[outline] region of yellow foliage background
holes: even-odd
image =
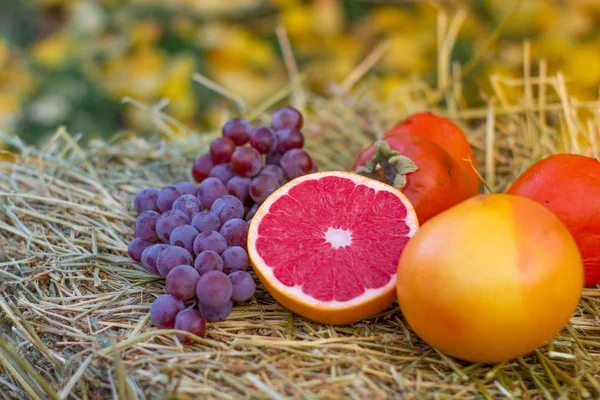
[[[149,105],[168,98],[165,111],[194,130],[203,131],[217,128],[232,103],[191,80],[192,73],[198,72],[239,96],[249,104],[256,105],[285,86],[289,79],[276,33],[278,25],[285,29],[300,71],[306,73],[305,87],[316,92],[326,92],[344,80],[369,53],[381,43],[387,43],[386,51],[369,73],[377,77],[376,96],[386,97],[403,82],[417,78],[436,83],[437,33],[440,9],[451,13],[462,7],[467,11],[459,30],[452,58],[464,65],[477,54],[483,55],[482,62],[465,78],[466,101],[471,105],[478,105],[489,90],[488,78],[493,72],[513,77],[522,75],[523,39],[530,39],[533,60],[548,59],[548,74],[563,71],[572,95],[581,100],[597,99],[600,82],[600,0],[503,0],[384,2],[349,0],[129,0],[34,0],[0,6],[0,82],[0,130],[34,142],[48,135],[59,125],[88,136],[108,136],[122,131],[151,132],[147,115],[137,108],[121,104],[121,98],[129,96]],[[499,36],[489,49],[485,47],[500,25]]]

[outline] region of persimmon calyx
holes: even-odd
[[[396,150],[392,150],[385,140],[378,140],[375,144],[375,152],[373,157],[367,161],[365,165],[357,168],[356,173],[367,177],[382,181],[400,190],[404,188],[407,182],[406,174],[417,171],[418,168],[411,159],[401,154]]]

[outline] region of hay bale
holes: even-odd
[[[193,345],[181,346],[173,331],[156,329],[149,321],[148,311],[154,298],[164,292],[163,279],[151,276],[127,256],[127,243],[133,236],[134,216],[130,202],[138,189],[188,178],[189,165],[216,133],[193,135],[193,143],[170,144],[158,139],[117,138],[109,143],[95,141],[85,150],[63,128],[42,148],[30,148],[13,139],[18,152],[17,160],[0,162],[0,361],[0,393],[6,398],[246,398],[473,398],[598,398],[600,394],[600,289],[587,289],[569,324],[551,343],[525,357],[492,366],[456,361],[427,346],[413,334],[395,306],[370,319],[351,326],[325,326],[297,317],[277,304],[260,286],[253,300],[236,308],[226,321],[209,324],[206,338],[196,340]],[[464,108],[459,87],[439,91],[417,82],[399,88],[395,95],[384,101],[374,98],[368,81],[351,90],[337,87],[329,98],[305,93],[306,102],[299,105],[309,111],[306,145],[322,170],[350,168],[357,153],[395,122],[413,111],[429,109],[452,118],[465,128],[476,152],[478,166],[492,191],[503,191],[514,177],[536,159],[561,150],[596,156],[598,129],[597,103],[578,103],[568,97],[561,75],[511,80],[496,79],[494,101],[485,109]],[[510,103],[502,93],[503,86],[518,87],[524,94],[517,103]],[[147,109],[161,130],[174,124],[158,111]],[[257,120],[264,119],[268,104],[249,112]],[[447,106],[440,109],[437,99],[445,99]]]

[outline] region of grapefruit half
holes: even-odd
[[[406,244],[419,227],[415,211],[407,198],[398,190],[381,182],[349,172],[318,172],[294,179],[269,196],[257,211],[250,224],[248,236],[248,252],[254,271],[268,292],[283,306],[308,319],[325,324],[350,324],[372,316],[394,303],[397,268],[400,256]]]

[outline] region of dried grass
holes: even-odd
[[[216,133],[193,136],[193,143],[169,145],[160,140],[119,137],[109,143],[95,142],[85,150],[78,145],[78,139],[61,128],[42,149],[28,147],[12,139],[19,153],[15,160],[0,163],[0,398],[69,399],[222,398],[226,399],[341,398],[471,399],[520,398],[538,399],[600,398],[600,289],[587,289],[568,326],[549,344],[525,357],[496,365],[473,364],[452,359],[427,346],[413,334],[395,306],[370,319],[353,325],[334,327],[313,323],[282,308],[260,287],[250,303],[236,307],[227,321],[210,324],[206,338],[194,338],[194,345],[182,345],[172,330],[158,330],[149,323],[148,311],[153,298],[165,292],[161,279],[149,275],[126,255],[127,242],[132,238],[133,215],[130,204],[137,189],[188,178],[189,165]],[[345,82],[326,97],[296,91],[302,78],[287,58],[292,83],[272,99],[248,112],[257,121],[265,117],[264,111],[294,91],[296,105],[310,112],[306,130],[307,146],[322,169],[349,169],[357,153],[397,120],[414,111],[429,109],[455,119],[466,129],[476,151],[478,166],[490,190],[503,191],[515,176],[534,161],[548,154],[565,151],[597,156],[600,102],[580,103],[569,97],[563,76],[546,76],[546,64],[541,62],[534,77],[526,44],[523,79],[491,78],[493,90],[488,107],[477,109],[466,107],[457,80],[446,89],[432,88],[420,81],[402,86],[385,101],[376,98],[365,73],[383,49],[379,47]],[[155,107],[147,110],[160,130],[180,129]],[[444,98],[445,107],[431,105],[435,99]],[[507,89],[520,91],[515,101],[507,93]],[[242,110],[248,106],[235,99]],[[454,70],[445,79],[459,75]]]

